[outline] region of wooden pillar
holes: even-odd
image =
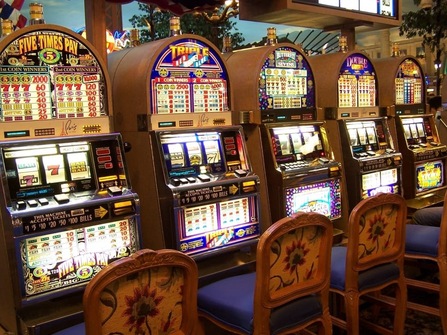
[[[352,51],[356,49],[356,44],[355,27],[342,27],[340,30],[341,36],[346,36],[347,38],[347,43],[348,51]]]
[[[85,12],[86,32],[87,38],[93,45],[97,50],[99,54],[102,58],[104,62],[107,62],[106,39],[106,5],[105,0],[84,0]]]
[[[116,31],[123,31],[122,14],[122,8],[121,4],[106,2],[105,6],[106,20],[106,27],[112,34]]]
[[[380,43],[381,51],[380,49],[381,54],[381,58],[385,58],[391,56],[391,50],[390,35],[390,31],[389,29],[386,29],[379,31],[380,35],[379,34]]]

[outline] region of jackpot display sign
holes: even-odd
[[[228,80],[226,72],[222,65],[219,54],[200,40],[185,38],[180,38],[166,47],[158,56],[152,69],[150,90],[148,94],[152,96],[152,104],[151,113],[157,115],[168,115],[167,121],[157,124],[159,128],[171,127],[178,121],[180,126],[188,126],[183,123],[192,121],[179,121],[175,119],[174,115],[186,113],[196,113],[201,114],[199,126],[206,123],[204,115],[211,113],[220,113],[228,110],[228,99],[227,92]]]
[[[377,105],[377,90],[376,77],[373,65],[372,64],[367,57],[359,53],[355,53],[347,56],[341,68],[338,80],[338,107],[342,108],[349,107],[371,107]]]
[[[423,93],[424,86],[423,82],[424,78],[421,72],[421,69],[419,65],[417,65],[415,61],[407,58],[399,66],[397,75],[395,79],[396,103],[397,105],[408,104],[419,104],[423,102],[424,92]]]
[[[286,109],[309,108],[315,107],[315,91],[313,74],[307,61],[303,55],[295,49],[286,46],[282,46],[273,50],[262,66],[259,81],[259,109],[262,111],[274,109]]]
[[[50,28],[39,30],[33,30],[31,26],[19,35],[11,34],[2,41],[4,46],[0,51],[0,124],[5,128],[1,135],[5,138],[40,137],[75,135],[85,133],[103,133],[109,131],[107,112],[108,108],[105,78],[105,74],[97,58],[82,37],[64,30]],[[41,121],[31,126],[23,121]]]

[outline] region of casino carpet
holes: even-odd
[[[408,309],[407,314],[405,328],[405,335],[443,335],[442,328],[440,318],[435,316],[430,315],[420,312],[409,310]],[[376,321],[379,324],[387,328],[391,329],[392,325],[393,319],[392,311],[386,311],[381,313]],[[361,327],[361,335],[375,335],[376,333],[372,331],[369,331]],[[362,317],[369,318],[368,312],[362,313]]]

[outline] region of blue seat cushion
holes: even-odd
[[[438,246],[440,231],[440,227],[432,226],[417,225],[413,224],[406,224],[406,231],[405,252],[408,254],[426,255],[428,256],[437,257],[438,253]]]
[[[256,275],[254,272],[246,274],[225,278],[200,288],[198,294],[198,310],[229,326],[249,334],[253,334],[254,295]],[[275,334],[282,330],[298,325],[322,314],[321,305],[319,299],[313,295],[298,299],[278,308],[274,309],[271,314],[270,322],[271,334]]]
[[[65,329],[64,329],[52,334],[53,335],[81,335],[85,334],[85,325],[84,323],[80,323]]]
[[[399,269],[397,265],[393,263],[387,263],[364,271],[359,274],[359,278],[358,287],[360,291],[380,285],[396,278],[399,276]],[[346,262],[346,258],[347,248],[343,246],[332,247],[331,266],[331,288],[341,290],[345,290]]]

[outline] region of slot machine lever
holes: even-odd
[[[447,129],[447,124],[442,120],[441,113],[442,112],[438,111],[436,113],[436,117],[445,128]]]

